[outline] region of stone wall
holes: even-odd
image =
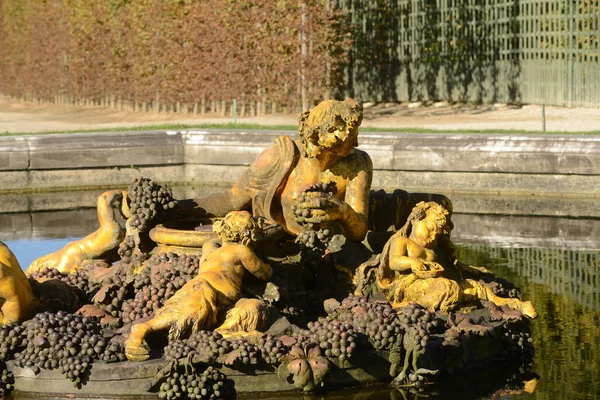
[[[374,166],[373,188],[395,189],[446,194],[453,200],[456,212],[588,217],[600,217],[600,211],[595,205],[600,197],[600,137],[580,135],[417,134],[379,133],[360,133],[360,148],[371,154]],[[3,200],[0,212],[49,210],[87,205],[94,196],[73,196],[64,190],[124,187],[136,176],[148,176],[162,183],[202,186],[227,186],[279,135],[297,136],[295,131],[261,131],[196,130],[184,132],[165,131],[9,136],[0,137],[0,188]],[[61,207],[61,196],[68,198],[69,207]],[[182,195],[193,196],[195,191],[187,189]]]

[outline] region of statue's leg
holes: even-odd
[[[121,202],[126,202],[126,192],[115,190],[102,193],[98,198],[97,205],[97,213],[100,226],[98,229],[84,238],[70,243],[58,251],[41,257],[33,261],[25,272],[27,276],[31,276],[35,272],[43,269],[47,267],[56,269],[64,273],[73,273],[82,266],[82,261],[93,259],[106,255],[110,252],[116,253],[116,249],[125,236],[125,229],[119,225],[116,214],[121,210],[115,210],[112,206]]]
[[[167,329],[172,321],[172,317],[164,313],[144,323],[139,323],[132,326],[131,332],[125,343],[125,353],[127,358],[132,361],[143,361],[149,359],[149,349],[144,340],[146,336],[152,332]]]
[[[15,299],[13,300],[5,301],[0,310],[0,325],[4,325],[13,323],[20,322],[27,317],[27,311],[31,309],[31,304],[21,304],[20,299]]]
[[[469,279],[467,279],[461,282],[461,285],[464,296],[468,299],[474,299],[487,300],[492,302],[498,306],[507,305],[512,309],[520,311],[525,316],[532,319],[537,318],[537,313],[532,303],[529,300],[524,302],[516,298],[506,298],[500,297],[494,294],[491,289],[479,282]]]

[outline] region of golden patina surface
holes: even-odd
[[[506,305],[521,312],[529,318],[535,318],[537,314],[531,302],[527,301],[523,302],[516,298],[503,298],[494,294],[490,288],[480,282],[478,278],[489,273],[485,268],[463,265],[454,257],[454,247],[450,239],[450,233],[453,227],[448,210],[434,202],[420,202],[413,210],[405,226],[390,238],[383,251],[374,262],[370,261],[361,266],[356,277],[356,294],[368,296],[380,291],[397,309],[415,302],[431,311],[451,312],[462,305],[467,305],[477,300],[488,300],[499,306]]]
[[[104,257],[110,252],[116,249],[125,236],[125,229],[118,223],[117,213],[121,212],[125,218],[128,217],[126,202],[127,193],[119,190],[106,191],[99,196],[97,203],[98,218],[100,225],[99,229],[82,239],[70,243],[58,251],[41,257],[33,261],[25,272],[28,276],[45,268],[52,268],[67,273],[71,273],[84,266],[87,262]]]
[[[251,332],[260,328],[268,316],[267,309],[263,302],[257,299],[242,299],[242,279],[247,272],[262,280],[270,280],[272,273],[271,266],[258,258],[252,249],[253,244],[259,239],[262,233],[261,224],[247,211],[229,212],[222,221],[218,221],[213,225],[220,241],[210,241],[204,244],[198,275],[186,284],[157,311],[154,318],[147,322],[135,324],[130,335],[126,341],[126,356],[131,360],[138,361],[147,359],[149,355],[144,339],[148,333],[169,328],[169,337],[173,339],[201,330],[211,330],[216,329],[219,321],[225,320],[219,330],[223,332],[236,331]]]
[[[288,232],[296,235],[304,230],[292,209],[295,205],[308,211],[310,219],[324,228],[328,228],[354,241],[361,241],[365,237],[368,227],[369,194],[372,177],[372,163],[368,154],[358,149],[358,128],[362,120],[362,107],[352,99],[343,101],[329,100],[322,102],[311,111],[300,115],[299,128],[300,140],[293,141],[287,137],[280,137],[255,160],[230,190],[195,199],[195,213],[221,216],[232,210],[252,209],[255,216],[261,216],[280,225]],[[334,182],[337,188],[336,194],[321,193],[320,198],[313,202],[300,202],[302,193],[314,184]]]
[[[21,322],[32,316],[35,307],[34,302],[34,298],[31,287],[17,260],[12,252],[4,243],[0,242],[0,325]]]

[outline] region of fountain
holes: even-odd
[[[324,102],[300,116],[299,140],[280,137],[257,158],[231,189],[194,199],[175,200],[170,189],[147,178],[136,179],[126,191],[108,190],[97,199],[99,230],[33,262],[23,274],[10,250],[3,246],[0,261],[4,278],[0,283],[3,299],[0,333],[1,394],[11,391],[102,396],[149,395],[164,398],[230,398],[242,392],[332,389],[380,381],[421,393],[439,389],[462,374],[466,380],[474,368],[495,369],[500,382],[530,390],[506,371],[520,370],[525,381],[533,353],[528,321],[537,315],[531,301],[520,301],[518,289],[484,268],[460,263],[450,238],[452,205],[444,195],[371,192],[372,164],[368,154],[356,148],[363,109],[351,99]]]

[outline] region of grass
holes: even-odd
[[[276,125],[242,124],[225,123],[221,124],[201,124],[197,125],[177,124],[165,124],[130,127],[119,127],[99,129],[83,130],[65,130],[59,131],[0,133],[0,136],[13,136],[34,135],[57,134],[95,133],[100,132],[130,132],[160,130],[179,130],[202,129],[225,129],[248,130],[287,130],[296,131],[298,126],[290,125]],[[387,128],[361,127],[360,132],[375,132],[416,133],[414,134],[429,133],[478,134],[538,134],[561,135],[600,135],[600,130],[583,132],[540,131],[518,130],[495,129],[481,130],[465,129],[453,130],[445,130],[422,128]]]

